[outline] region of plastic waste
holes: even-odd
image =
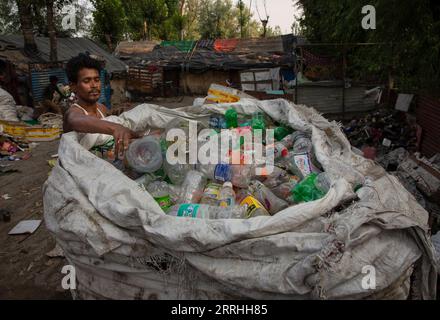
[[[246,209],[246,217],[249,218],[260,216],[270,216],[269,212],[268,212],[262,204],[251,194],[250,190],[246,189],[241,189],[237,194],[236,203],[239,203],[238,204]]]
[[[285,199],[288,203],[293,204],[295,203],[293,198],[292,196],[292,192],[295,187],[299,182],[300,181],[293,179],[291,179],[287,182],[285,182],[271,189],[272,193],[281,199]]]
[[[219,198],[219,206],[222,207],[226,208],[227,207],[231,207],[235,205],[235,199],[236,195],[234,191],[233,186],[231,182],[225,182],[222,187],[220,191]]]
[[[226,120],[224,116],[220,115],[212,115],[209,120],[209,127],[213,129],[227,129],[228,126]]]
[[[187,173],[181,189],[180,203],[199,203],[200,200],[203,194],[204,189],[207,181],[206,177],[201,173],[197,171],[192,170]]]
[[[238,126],[238,115],[235,109],[234,108],[228,109],[225,114],[225,116],[227,128],[237,128]]]
[[[232,182],[233,186],[240,188],[247,188],[252,179],[255,177],[255,169],[253,165],[231,165],[232,171],[231,177],[230,181]]]
[[[201,199],[200,204],[205,204],[213,206],[218,206],[219,201],[220,197],[220,193],[222,186],[222,185],[215,183],[211,182],[210,184],[209,182],[205,188],[203,195]]]
[[[197,170],[203,174],[207,179],[212,180],[217,180],[222,182],[231,181],[232,175],[232,170],[231,165],[225,164],[210,164],[202,165],[204,164],[201,164],[197,165]]]
[[[282,126],[278,127],[277,126],[274,130],[274,137],[276,141],[280,141],[291,133],[292,133],[293,129]]]
[[[316,186],[316,180],[318,175],[315,173],[313,173],[308,176],[302,181],[298,184],[295,187],[292,191],[293,199],[295,203],[315,201],[323,197],[326,193],[320,190]]]
[[[169,164],[165,159],[164,163],[163,168],[165,172],[171,183],[175,185],[182,185],[187,173],[190,171],[195,169],[195,165],[185,164],[177,164],[173,165]]]
[[[141,173],[151,173],[156,171],[160,169],[162,165],[163,161],[160,144],[158,140],[150,136],[146,136],[141,139],[137,140],[131,143],[126,153],[126,160],[128,165],[134,170]]]
[[[146,189],[160,206],[163,211],[167,212],[167,211],[173,204],[170,193],[170,190],[167,183],[163,181],[156,181],[147,185]]]
[[[272,173],[266,177],[263,181],[264,185],[269,188],[273,188],[281,184],[289,181],[290,180],[290,176],[288,172],[276,166],[273,169]]]
[[[249,188],[253,195],[260,203],[264,205],[264,206],[271,215],[273,215],[282,210],[288,207],[288,203],[285,201],[279,198],[268,188],[260,181],[255,180],[251,182]]]
[[[226,208],[217,206],[211,206],[203,204],[180,204],[172,207],[167,214],[171,216],[180,217],[202,219],[246,219],[246,208],[241,206],[231,206]]]
[[[254,112],[252,116],[251,126],[253,130],[259,130],[257,129],[264,130],[266,129],[266,126],[263,113],[261,112]]]
[[[324,172],[322,172],[318,174],[316,179],[315,182],[315,186],[321,191],[325,194],[328,192],[331,186],[331,183],[328,174]]]
[[[298,131],[292,134],[294,140],[293,147],[293,151],[296,153],[309,153],[311,152],[313,147],[312,142],[309,136],[305,133]]]
[[[312,173],[320,173],[321,171],[315,166],[311,160],[311,156],[310,153],[299,153],[289,152],[288,160],[287,164],[290,171],[295,175],[303,179]]]

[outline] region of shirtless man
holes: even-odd
[[[81,133],[97,133],[113,135],[115,143],[115,154],[117,155],[127,150],[131,139],[139,138],[140,134],[133,131],[119,124],[103,120],[106,115],[106,108],[97,102],[100,96],[101,88],[100,73],[101,67],[98,61],[84,54],[80,55],[69,60],[67,64],[66,70],[70,85],[71,90],[75,93],[77,100],[67,111],[64,116],[63,126],[64,132],[75,131]]]

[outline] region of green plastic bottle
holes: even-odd
[[[264,115],[260,112],[255,112],[253,115],[252,119],[251,124],[253,130],[262,129],[260,130],[265,130],[266,127],[264,119]]]
[[[225,116],[227,127],[228,129],[233,128],[237,128],[238,126],[238,115],[235,109],[234,108],[228,109],[225,114]]]
[[[276,141],[280,141],[285,137],[294,131],[293,130],[293,129],[282,126],[278,127],[277,126],[274,130],[274,136],[276,140]]]
[[[315,173],[313,173],[308,176],[302,181],[296,185],[292,192],[293,199],[295,203],[308,202],[317,200],[325,196],[325,193],[320,190],[316,187],[316,180],[318,175]]]

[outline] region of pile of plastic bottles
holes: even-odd
[[[292,205],[321,199],[330,190],[330,183],[327,175],[315,158],[310,135],[304,132],[296,131],[284,125],[273,123],[271,119],[258,112],[249,117],[239,117],[236,111],[231,108],[223,115],[210,116],[209,127],[219,133],[233,129],[241,130],[274,129],[275,143],[270,146],[266,146],[266,150],[272,149],[275,160],[274,170],[270,174],[256,175],[258,164],[230,164],[226,163],[212,164],[169,164],[165,156],[170,142],[166,142],[165,137],[166,130],[159,136],[146,136],[132,143],[126,153],[124,161],[125,168],[137,173],[136,182],[150,194],[168,215],[180,217],[212,219],[245,219],[260,216],[274,215]],[[187,129],[182,123],[177,122],[170,126],[182,126]],[[237,148],[243,148],[243,140]],[[189,150],[187,144],[184,150]]]

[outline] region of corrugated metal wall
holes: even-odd
[[[42,101],[44,92],[47,86],[50,84],[49,79],[50,76],[57,76],[60,83],[68,84],[68,82],[66,73],[64,69],[60,68],[56,69],[51,69],[36,71],[31,71],[31,76],[32,94],[34,102],[35,103]]]
[[[436,99],[431,97],[420,95],[417,99],[416,113],[417,123],[422,127],[423,133],[422,131],[421,151],[425,156],[430,157],[437,153],[440,153],[440,99]]]
[[[47,86],[50,84],[49,79],[51,75],[57,76],[59,80],[59,83],[68,84],[68,80],[67,75],[64,69],[60,68],[54,69],[47,69],[45,70],[31,71],[31,76],[32,94],[34,103],[42,102],[44,92]],[[102,69],[100,74],[101,84],[101,92],[99,102],[105,103],[104,87],[105,75],[105,71],[106,70]]]
[[[364,92],[368,89],[363,86],[356,86],[345,89],[345,93],[341,87],[321,86],[303,86],[298,87],[297,102],[299,104],[303,104],[315,108],[318,112],[326,114],[337,113],[343,113],[343,98],[345,102],[345,112],[360,112],[372,110],[375,106],[375,97],[371,96],[365,97]],[[295,98],[295,93],[292,94]],[[342,96],[345,94],[345,98]]]

